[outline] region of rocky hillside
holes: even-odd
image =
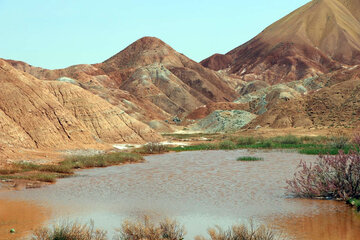
[[[64,69],[50,70],[33,67],[25,63],[9,60],[10,64],[17,69],[28,73],[40,79],[47,80],[57,80],[69,82],[79,86],[101,97],[114,105],[118,106],[130,115],[144,122],[150,121],[155,119],[162,120],[184,115],[202,105],[214,102],[233,101],[238,95],[233,87],[232,77],[208,69],[177,52],[159,39],[151,37],[145,37],[135,42],[125,49],[102,63],[91,65],[78,65]],[[233,82],[238,82],[235,77]]]
[[[257,36],[248,42],[224,55],[217,54],[201,62],[203,65],[215,70],[225,69],[230,73],[238,75],[244,80],[248,81],[261,80],[271,84],[296,80],[315,76],[338,69],[345,65],[353,65],[360,64],[360,1],[356,0],[313,0],[267,28]]]
[[[271,103],[257,99],[266,99],[271,94],[265,88],[259,98],[255,98],[249,105],[258,106],[253,109],[262,109],[263,112],[246,127],[252,129],[257,127],[282,128],[300,127],[311,128],[357,127],[360,123],[360,67],[355,67],[350,69],[337,71],[317,77],[289,83],[287,87],[291,88],[297,92],[297,96],[292,97],[273,99]]]
[[[232,103],[217,103],[202,106],[190,113],[187,117],[187,119],[202,119],[194,124],[192,130],[198,131],[215,132],[230,132],[238,130],[242,128],[247,129],[269,128],[273,129],[284,128],[336,128],[338,127],[349,128],[357,127],[360,122],[360,97],[359,93],[360,85],[360,66],[352,66],[354,67],[345,68],[323,75],[285,83],[270,85],[263,81],[252,81],[245,84],[240,90],[241,96]],[[238,112],[242,114],[232,114]]]
[[[26,148],[35,149],[50,148],[54,149],[73,148],[100,143],[117,143],[129,142],[140,143],[148,141],[161,140],[160,136],[148,126],[131,117],[119,108],[99,97],[74,84],[62,81],[48,81],[40,80],[27,73],[17,70],[5,61],[0,60],[0,148]]]

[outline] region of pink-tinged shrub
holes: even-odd
[[[359,150],[360,144],[360,130],[356,131],[356,132],[353,137],[352,142],[354,145],[357,151],[359,151],[360,149]]]
[[[293,179],[287,181],[289,192],[298,197],[317,198],[332,198],[346,200],[350,198],[356,198],[360,197],[360,153],[357,151],[353,151],[348,154],[340,151],[338,155],[330,155],[320,156],[315,163],[307,163],[302,161],[299,166],[300,170],[295,175]]]

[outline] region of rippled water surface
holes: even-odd
[[[316,157],[302,155],[292,152],[236,150],[234,151],[207,151],[172,153],[161,155],[147,156],[145,163],[79,171],[76,177],[59,180],[57,184],[38,189],[27,190],[14,192],[0,193],[0,198],[35,201],[39,204],[51,208],[53,213],[52,220],[67,218],[83,221],[93,219],[98,227],[105,228],[111,233],[113,229],[119,227],[124,219],[148,214],[160,217],[165,216],[175,218],[186,226],[188,240],[199,234],[206,235],[207,228],[216,225],[227,227],[235,223],[246,222],[251,219],[257,222],[267,224],[296,239],[342,239],[346,240],[355,239],[360,239],[360,217],[344,204],[331,201],[297,200],[286,198],[285,181],[292,177],[300,160],[313,161]],[[239,162],[235,160],[240,156],[256,156],[263,157],[265,161],[251,162]]]

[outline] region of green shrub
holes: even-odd
[[[219,149],[228,150],[236,149],[236,144],[233,142],[229,140],[225,140],[219,143]]]
[[[253,137],[241,137],[237,139],[237,144],[241,146],[242,145],[252,145],[256,143],[256,139]]]
[[[330,147],[338,149],[344,149],[347,145],[349,141],[349,138],[343,135],[341,136],[334,136],[330,138]]]
[[[300,144],[301,142],[301,140],[295,136],[291,135],[287,135],[285,136],[281,136],[270,139],[271,140],[274,142],[282,144],[291,144],[295,145],[296,144]]]
[[[272,148],[274,145],[275,144],[271,141],[269,140],[264,141],[262,144],[261,142],[261,147],[266,148]]]
[[[353,206],[358,210],[356,211],[360,211],[360,199],[352,198],[348,200],[347,199],[347,203],[351,205],[352,206]]]

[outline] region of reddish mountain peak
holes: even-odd
[[[144,37],[136,41],[121,51],[104,62],[106,64],[110,64],[117,63],[117,65],[123,61],[124,60],[128,60],[128,64],[130,62],[134,63],[133,61],[137,60],[141,56],[147,57],[151,57],[151,55],[162,55],[166,54],[170,51],[174,51],[175,52],[171,47],[161,40],[157,38],[153,37]]]
[[[126,48],[107,60],[103,62],[101,68],[107,72],[124,69],[131,69],[140,67],[148,65],[154,63],[160,63],[165,65],[172,64],[170,65],[182,66],[180,59],[180,54],[178,53],[168,45],[161,40],[157,38],[153,37],[144,37],[136,41]]]
[[[158,46],[161,46],[168,45],[160,39],[155,37],[146,36],[139,39],[129,46],[134,45],[140,45],[145,46],[151,48]]]
[[[171,47],[161,40],[155,37],[144,37],[134,42],[122,51],[121,52],[127,51],[138,52],[149,50],[154,50],[160,48],[167,48],[172,49]]]

